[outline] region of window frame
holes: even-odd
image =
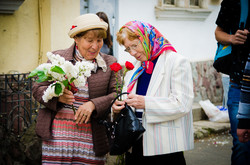
[[[156,6],[155,7],[155,15],[157,19],[172,20],[191,20],[204,21],[212,11],[208,9],[208,4],[210,0],[199,0],[198,3],[200,3],[196,6],[190,5],[190,0],[174,0],[174,5],[164,4],[164,0],[158,0],[158,2]]]

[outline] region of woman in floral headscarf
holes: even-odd
[[[126,51],[132,56],[136,58],[135,69],[127,74],[125,78],[125,84],[123,90],[130,93],[124,101],[116,101],[112,108],[114,113],[119,113],[124,107],[125,103],[134,108],[137,116],[141,121],[146,130],[143,135],[126,155],[126,164],[144,163],[148,164],[152,163],[165,162],[169,165],[174,164],[186,164],[183,151],[192,149],[194,146],[193,137],[192,114],[193,91],[192,74],[190,64],[188,60],[176,52],[172,45],[168,41],[157,29],[148,23],[137,21],[132,21],[127,23],[121,28],[117,34],[117,40],[119,44],[124,46]]]

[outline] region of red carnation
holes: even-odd
[[[125,63],[125,67],[129,70],[133,70],[134,69],[134,65],[130,62],[126,61]]]
[[[115,72],[115,73],[122,69],[122,66],[118,63],[112,63],[114,64],[110,65],[111,70]]]

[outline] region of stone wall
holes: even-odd
[[[194,94],[195,95],[194,102],[199,102],[200,100],[204,100],[208,99],[213,103],[221,103],[223,99],[223,90],[221,78],[221,74],[216,71],[213,67],[213,60],[208,61],[192,62],[191,65],[193,74],[193,78]]]

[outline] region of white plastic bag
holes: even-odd
[[[205,113],[208,117],[210,121],[217,122],[229,122],[228,110],[221,110],[213,104],[209,101],[211,100],[207,100],[203,101],[199,101],[199,103],[205,112]]]

